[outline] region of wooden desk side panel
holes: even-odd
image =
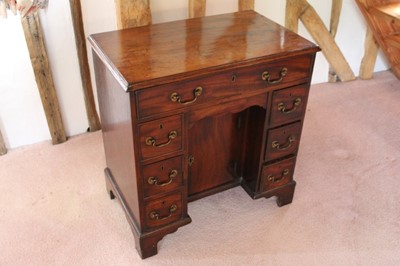
[[[131,109],[129,93],[125,92],[109,70],[95,52],[93,52],[93,57],[95,69],[98,99],[99,103],[103,135],[103,139],[107,166],[110,170],[122,198],[125,202],[123,203],[130,213],[131,216],[138,227],[136,230],[140,229],[140,213],[138,189],[135,160],[133,137]]]

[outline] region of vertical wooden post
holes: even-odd
[[[374,68],[378,54],[379,46],[376,40],[370,27],[367,27],[366,38],[365,36],[364,47],[364,55],[361,64],[360,68],[359,77],[364,80],[369,79],[373,77]]]
[[[35,12],[22,19],[22,24],[25,36],[35,77],[44,109],[49,129],[53,144],[61,143],[66,141],[66,137],[55,89],[44,41],[43,32],[38,14]]]
[[[152,19],[151,15],[150,4],[150,0],[115,0],[116,9],[117,25],[118,29],[122,29],[126,28],[142,26],[151,24]]]
[[[330,32],[333,37],[335,37],[337,32],[339,21],[343,3],[343,0],[332,0],[332,6],[330,24]]]
[[[324,55],[327,60],[336,72],[341,81],[345,81],[354,80],[355,78],[354,74],[334,40],[315,10],[306,0],[287,0],[287,6],[292,6],[295,10],[290,11],[289,14],[299,15],[300,19],[306,28],[313,38],[321,48]],[[291,24],[288,17],[286,19],[286,23]],[[295,23],[291,25],[294,29],[297,27]]]
[[[330,30],[329,32],[334,40],[337,32],[342,6],[343,0],[332,0],[331,18],[330,21]],[[333,67],[330,64],[329,69],[328,78],[328,82],[337,82],[339,79],[337,74]]]
[[[239,11],[250,10],[254,10],[255,2],[254,0],[240,0],[238,1]]]
[[[300,18],[303,23],[313,37],[313,38],[322,49],[323,53],[330,64],[335,70],[338,76],[341,81],[345,81],[354,80],[355,78],[354,74],[334,40],[324,25],[322,21],[317,14],[313,7],[309,6]]]
[[[86,42],[85,34],[83,24],[82,12],[81,7],[81,0],[70,0],[70,6],[75,36],[76,47],[77,51],[80,70],[83,91],[87,117],[89,125],[89,130],[92,132],[101,129],[101,127],[95,104],[91,79],[88,61]]]
[[[204,17],[206,13],[206,0],[189,0],[189,18],[202,17]]]
[[[7,151],[3,137],[1,131],[0,132],[0,156],[6,154],[7,152]]]
[[[298,2],[292,1],[286,1],[285,22],[285,27],[296,33],[298,32],[298,28],[300,16],[306,7],[302,7]]]

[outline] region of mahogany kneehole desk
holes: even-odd
[[[191,19],[97,34],[88,37],[92,45],[107,167],[105,171],[107,188],[112,198],[117,197],[124,210],[136,240],[136,247],[142,258],[157,254],[157,243],[166,235],[191,222],[188,212],[188,202],[240,185],[254,199],[276,196],[279,207],[291,203],[296,183],[293,176],[316,52],[320,49],[310,42],[278,25],[253,11],[235,13]]]

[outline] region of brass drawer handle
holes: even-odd
[[[272,144],[272,148],[282,151],[287,149],[291,147],[293,142],[295,141],[295,136],[291,135],[293,136],[289,136],[287,141],[286,143],[282,145],[277,141],[273,141]]]
[[[153,185],[161,187],[166,186],[172,183],[174,177],[175,179],[176,175],[177,177],[178,171],[174,169],[169,173],[169,180],[163,183],[159,183],[158,179],[157,178],[153,176],[148,178],[148,183],[151,185]]]
[[[289,175],[290,172],[289,169],[284,169],[284,171],[283,171],[281,176],[278,178],[277,178],[273,175],[271,174],[267,176],[267,178],[269,182],[278,183],[282,181],[287,175]]]
[[[156,144],[157,140],[153,137],[147,137],[145,141],[146,145],[156,147],[163,147],[169,145],[173,139],[175,139],[177,136],[177,132],[175,131],[170,131],[168,135],[168,141],[164,143],[158,144]]]
[[[280,74],[280,78],[275,80],[271,80],[270,73],[267,71],[263,72],[261,77],[262,77],[263,80],[268,82],[268,84],[276,84],[282,81],[285,76],[287,75],[288,71],[289,70],[285,67],[281,69]]]
[[[170,98],[172,102],[177,102],[183,105],[186,105],[194,103],[197,99],[202,93],[203,91],[203,89],[200,85],[193,90],[193,97],[195,97],[191,100],[186,101],[182,101],[181,96],[180,97],[179,93],[175,92],[170,95]]]
[[[279,103],[278,106],[278,110],[285,114],[289,114],[295,111],[298,106],[300,106],[302,100],[300,99],[302,98],[296,98],[293,102],[293,107],[290,109],[286,109],[286,108],[283,102]]]
[[[169,211],[169,215],[168,215],[164,217],[160,217],[159,213],[155,211],[152,211],[150,214],[150,219],[155,220],[160,220],[158,221],[165,220],[171,217],[172,215],[178,208],[176,204],[174,204],[170,206]]]

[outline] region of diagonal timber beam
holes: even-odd
[[[332,0],[331,18],[330,21],[330,28],[329,32],[334,40],[337,32],[341,11],[342,9],[343,0]],[[338,81],[338,77],[335,71],[331,65],[329,66],[328,81],[331,82],[336,82]]]
[[[359,77],[364,80],[372,79],[377,57],[378,56],[379,46],[370,27],[367,27],[366,38],[365,36],[364,47],[364,55],[362,59],[360,68],[359,73]]]
[[[297,20],[299,18],[315,41],[320,47],[325,57],[337,74],[338,78],[342,81],[354,80],[355,78],[354,74],[334,40],[332,36],[315,10],[306,0],[287,0],[287,5],[291,10],[286,12],[286,15],[298,15]],[[287,27],[292,30],[297,28],[297,24],[292,21],[296,18],[286,18]]]
[[[298,32],[299,19],[302,13],[306,10],[308,6],[303,6],[301,2],[287,0],[286,3],[285,25],[285,27],[296,33]]]

